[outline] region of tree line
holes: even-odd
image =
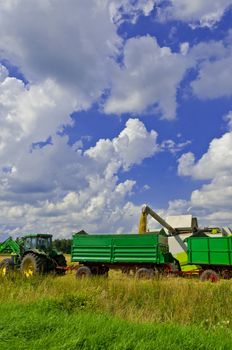
[[[55,249],[64,253],[69,254],[71,253],[71,244],[72,240],[70,239],[56,239],[53,241],[53,245]]]

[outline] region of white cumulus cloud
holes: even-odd
[[[31,140],[31,135],[21,131],[18,123],[19,137],[17,142],[12,142],[9,125],[5,123],[6,136],[4,152],[0,153],[0,221],[4,223],[5,232],[18,233],[33,231],[51,232],[57,236],[61,235],[69,237],[72,232],[84,228],[92,232],[112,232],[137,230],[136,226],[140,209],[130,201],[130,197],[133,192],[136,183],[133,179],[119,180],[120,171],[126,171],[131,167],[141,163],[146,158],[152,156],[159,150],[157,143],[157,134],[154,130],[148,131],[142,122],[137,119],[129,119],[120,134],[111,140],[100,139],[95,146],[83,152],[82,147],[82,142],[77,141],[71,148],[68,144],[68,137],[52,134],[51,142],[41,147],[29,148]],[[23,94],[29,93],[24,86],[20,86],[19,100]],[[40,104],[36,104],[33,110],[36,117],[40,110]],[[15,109],[15,104],[8,106],[8,113],[5,118]]]
[[[207,152],[197,161],[192,153],[186,153],[180,157],[179,161],[178,174],[184,176],[190,176],[196,180],[203,180],[205,183],[199,188],[193,191],[187,205],[192,207],[193,211],[198,212],[206,224],[209,219],[211,224],[219,225],[223,224],[228,226],[232,226],[232,179],[231,175],[232,163],[232,132],[227,132],[219,138],[212,139]],[[227,214],[230,210],[230,215]]]
[[[158,112],[166,119],[171,119],[175,118],[177,105],[176,98],[176,91],[184,75],[186,70],[190,66],[191,59],[186,59],[184,55],[174,53],[167,47],[160,47],[155,39],[149,36],[129,39],[126,43],[124,50],[124,65],[115,75],[111,93],[105,105],[104,109],[106,113],[114,113],[118,114],[125,113],[138,113],[146,111],[149,107]]]
[[[99,1],[87,0],[83,1],[69,0],[52,1],[48,0],[36,0],[32,1],[19,0],[10,2],[0,1],[0,58],[8,59],[12,63],[18,66],[26,76],[29,81],[35,83],[49,79],[66,89],[77,99],[78,105],[82,108],[88,108],[102,93],[109,85],[108,78],[114,69],[114,62],[112,58],[117,54],[121,41],[116,32],[116,28],[110,18],[108,1]]]
[[[192,1],[186,0],[170,0],[168,5],[160,10],[159,14],[162,20],[169,20],[171,19],[176,20],[180,20],[188,23],[194,27],[198,26],[205,27],[211,27],[215,25],[222,17],[225,11],[228,7],[232,5],[232,0],[196,0]],[[163,0],[159,0],[159,3],[163,4],[164,2]]]
[[[224,40],[204,42],[198,44],[192,47],[189,51],[188,57],[191,58],[197,71],[197,77],[191,83],[192,91],[198,98],[203,100],[212,99],[223,97],[232,97],[232,85],[230,77],[232,73],[231,63],[232,59],[232,33],[230,30]]]

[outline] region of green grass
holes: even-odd
[[[65,310],[60,304],[47,302],[42,304],[38,302],[25,307],[17,305],[11,307],[7,306],[2,307],[2,311],[0,331],[0,344],[2,350],[15,349],[19,350],[24,349],[62,349],[66,350],[77,349],[84,349],[88,350],[93,349],[162,349],[189,349],[231,349],[232,339],[232,335],[227,329],[213,330],[208,331],[201,327],[195,326],[191,327],[168,324],[138,324],[99,313],[91,314],[89,310],[75,308]]]
[[[113,273],[108,280],[101,278],[96,278],[89,280],[76,280],[73,274],[62,277],[39,277],[28,280],[23,280],[18,276],[1,281],[0,288],[0,350],[11,349],[63,349],[67,350],[76,349],[159,349],[232,349],[232,282],[224,281],[214,284],[178,278],[169,278],[151,281],[140,281]]]

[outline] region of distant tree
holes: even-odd
[[[72,240],[70,239],[55,239],[53,242],[54,249],[55,247],[57,250],[67,254],[70,254],[71,252],[71,244]]]

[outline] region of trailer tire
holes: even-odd
[[[80,279],[83,278],[87,278],[92,277],[92,273],[90,268],[87,266],[82,266],[78,268],[76,274],[76,278]]]
[[[12,272],[13,272],[14,268],[14,265],[11,259],[7,258],[3,260],[0,263],[0,277],[4,277],[8,275]]]
[[[121,274],[128,275],[130,274],[130,268],[126,267],[122,267],[121,272],[123,273]]]
[[[227,280],[232,278],[232,271],[230,270],[222,270],[220,274],[222,278]]]
[[[139,268],[136,272],[135,278],[136,277],[138,279],[150,279],[154,278],[155,273],[154,273],[153,269],[149,268]]]
[[[101,277],[108,278],[109,272],[109,268],[102,268],[101,270],[100,268],[99,274]]]
[[[211,269],[203,271],[201,275],[200,276],[200,280],[203,282],[208,281],[212,282],[216,282],[220,279],[218,274],[213,270],[209,270]]]

